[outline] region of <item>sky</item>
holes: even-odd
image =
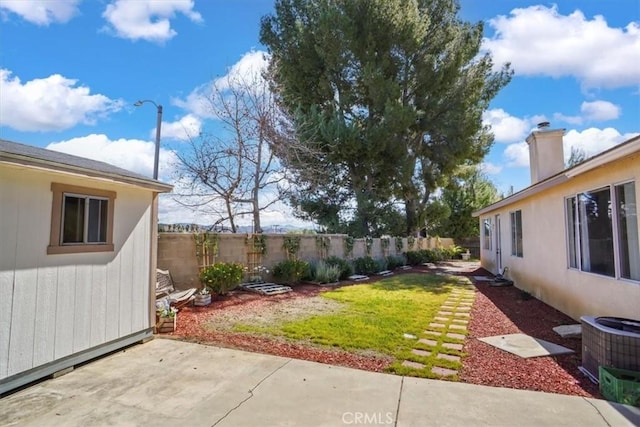
[[[159,180],[181,186],[176,174],[177,155],[188,148],[188,137],[219,129],[201,100],[213,84],[231,75],[246,75],[265,65],[266,48],[259,43],[260,17],[273,12],[273,0],[0,0],[0,138],[100,160],[149,176],[153,174],[156,105],[163,105],[163,114]],[[539,122],[551,121],[551,127],[567,129],[564,140],[565,159],[574,146],[593,156],[640,133],[640,0],[595,0],[544,2],[529,0],[461,0],[460,19],[484,23],[483,52],[491,52],[496,67],[509,61],[515,73],[511,83],[498,94],[484,115],[484,122],[491,126],[496,140],[481,167],[502,193],[519,190],[530,184],[526,138]],[[169,194],[160,199],[159,222],[211,223],[211,219],[185,208]],[[275,225],[305,225],[280,204],[262,215],[263,228]],[[136,108],[133,104],[140,99],[153,101]],[[250,217],[239,222],[249,225]]]

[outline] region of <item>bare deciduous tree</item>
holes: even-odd
[[[283,145],[282,141],[292,141],[291,128],[284,125],[287,121],[278,107],[265,79],[259,72],[250,72],[245,75],[231,73],[213,83],[211,93],[206,100],[208,109],[216,123],[215,134],[201,134],[198,138],[190,139],[190,149],[179,155],[182,164],[180,169],[182,181],[186,184],[189,190],[180,195],[179,200],[183,205],[217,214],[219,218],[214,225],[229,223],[232,232],[237,232],[237,219],[239,215],[252,214],[255,232],[262,232],[260,213],[283,198],[282,185],[286,180],[286,174],[270,147],[279,147]]]

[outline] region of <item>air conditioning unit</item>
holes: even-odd
[[[599,366],[610,367],[635,371],[640,371],[640,321],[613,317],[600,317],[584,316],[580,318],[582,326],[582,370],[596,382],[598,382]]]

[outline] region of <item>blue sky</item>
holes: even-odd
[[[196,100],[216,79],[263,65],[263,57],[258,35],[261,16],[272,12],[274,2],[262,0],[106,0],[102,1],[58,0],[0,0],[0,138],[107,161],[146,175],[152,175],[155,110],[151,104],[136,109],[132,104],[139,99],[150,99],[164,106],[160,179],[174,183],[175,151],[184,150],[185,131],[192,135],[216,128]],[[529,184],[528,155],[525,138],[538,122],[548,120],[554,128],[566,128],[565,156],[574,145],[592,155],[640,133],[640,0],[542,2],[519,0],[465,0],[461,2],[461,19],[486,22],[483,48],[492,52],[496,63],[511,62],[516,74],[510,84],[496,97],[484,119],[493,129],[497,140],[484,164],[485,171],[501,191],[520,190]],[[160,221],[199,222],[193,213],[178,205],[170,196],[161,200]],[[262,224],[296,223],[283,209],[265,214]]]

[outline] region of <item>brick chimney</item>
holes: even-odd
[[[565,169],[564,163],[563,144],[563,136],[566,129],[549,129],[549,122],[543,122],[537,125],[538,129],[534,131],[527,137],[526,141],[529,146],[531,183],[532,185],[556,174]]]

